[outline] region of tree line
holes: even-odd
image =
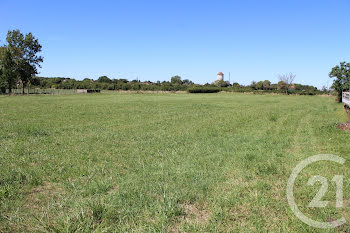
[[[218,87],[223,89],[221,90],[244,92],[254,91],[296,93],[305,94],[316,94],[328,92],[327,87],[320,90],[313,86],[309,85],[295,84],[294,81],[295,75],[292,73],[279,75],[279,82],[274,84],[268,80],[253,82],[247,86],[236,83],[231,84],[224,81],[216,81],[211,84],[207,83],[203,85],[196,84],[187,79],[183,79],[178,75],[171,77],[170,81],[160,81],[154,82],[148,81],[142,82],[138,80],[116,79],[112,79],[106,76],[101,76],[96,80],[89,78],[82,80],[78,80],[71,78],[60,77],[52,78],[36,76],[43,60],[43,56],[37,55],[42,51],[42,47],[37,39],[30,33],[24,34],[17,30],[12,30],[7,33],[5,44],[0,45],[0,93],[6,93],[7,90],[10,95],[13,88],[21,88],[24,95],[26,87],[37,88],[74,89],[93,89],[116,90],[139,90],[162,91],[184,91],[190,88],[207,87]],[[338,101],[341,102],[342,92],[350,89],[350,63],[342,62],[340,65],[333,67],[328,76],[335,79],[331,88],[337,92]]]
[[[45,89],[49,88],[60,89],[91,89],[114,90],[128,90],[161,91],[185,91],[189,89],[202,87],[206,89],[208,87],[217,87],[224,91],[248,92],[252,92],[256,91],[261,92],[266,92],[285,93],[306,94],[321,94],[327,92],[327,90],[319,90],[315,87],[310,85],[294,84],[288,84],[284,81],[279,81],[278,83],[274,84],[268,80],[256,82],[254,81],[249,85],[242,85],[238,83],[229,84],[229,83],[223,81],[226,85],[216,82],[210,83],[212,84],[207,83],[203,85],[197,84],[188,79],[183,79],[177,75],[170,78],[170,81],[159,81],[155,82],[149,81],[141,81],[136,79],[130,81],[126,79],[113,79],[107,76],[102,76],[95,80],[90,78],[86,78],[82,80],[77,80],[72,78],[58,77],[48,78],[50,77],[33,77],[31,80],[31,84],[32,88],[40,88]]]

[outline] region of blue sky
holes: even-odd
[[[103,74],[113,78],[126,78],[131,80],[137,77],[141,80],[170,80],[171,75],[179,75],[199,83],[213,82],[218,71],[223,71],[226,79],[231,72],[231,81],[247,85],[253,80],[257,81],[267,79],[273,82],[278,82],[277,74],[293,72],[297,75],[294,82],[318,86],[331,85],[332,81],[328,76],[330,69],[341,61],[350,61],[350,31],[348,26],[350,21],[350,0],[259,0],[223,1],[189,0],[135,1],[131,0],[119,1],[36,1],[0,0],[0,39],[3,44],[8,30],[19,29],[24,33],[31,32],[39,39],[43,46],[44,62],[40,71],[41,76],[83,78],[97,78]]]

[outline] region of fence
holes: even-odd
[[[37,88],[33,89],[25,89],[25,94],[49,94],[56,95],[73,94],[77,94],[77,90],[75,89],[42,89]],[[12,94],[22,94],[23,89],[12,89]],[[4,94],[8,94],[8,92],[10,91],[6,90],[6,93],[2,93]]]

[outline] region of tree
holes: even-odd
[[[102,76],[100,77],[99,77],[97,81],[103,83],[112,83],[112,80],[106,76]]]
[[[6,82],[4,78],[3,77],[2,72],[3,74],[1,64],[1,58],[0,60],[0,93],[6,93]]]
[[[327,92],[329,91],[327,87],[328,86],[323,85],[321,91],[326,93]]]
[[[2,74],[3,73],[2,70],[2,58],[5,47],[0,47],[0,90],[3,94],[4,93],[6,92],[6,82]]]
[[[35,76],[33,78],[32,76],[30,83],[35,86],[40,86],[40,78]]]
[[[279,81],[277,84],[277,89],[280,90],[284,90],[288,89],[287,86],[287,84],[283,81]]]
[[[271,82],[268,80],[264,80],[263,85],[264,90],[270,90],[271,86]]]
[[[6,86],[7,84],[5,80],[2,75],[2,71],[0,68],[0,93],[4,93],[2,94],[6,93]]]
[[[186,86],[190,85],[193,85],[194,83],[188,79],[184,79],[182,82],[183,85],[188,85]]]
[[[264,82],[260,81],[256,83],[256,89],[261,90],[265,89],[264,88],[263,83]]]
[[[252,81],[250,85],[251,88],[255,90],[256,88],[257,83],[254,81]]]
[[[4,51],[5,53],[6,47],[4,46],[0,46],[0,67],[1,65],[1,60],[3,59],[1,59],[3,55]]]
[[[235,88],[240,88],[241,87],[239,83],[236,82],[232,84],[232,87]]]
[[[228,82],[221,80],[217,80],[212,84],[218,87],[228,87],[229,86]]]
[[[9,94],[13,93],[12,92],[12,89],[15,84],[17,80],[17,76],[15,63],[11,53],[8,49],[6,49],[2,51],[1,62],[1,72],[2,82],[5,82],[7,85],[8,90],[9,88]]]
[[[174,84],[181,85],[182,83],[181,77],[177,75],[172,77],[171,78],[171,83]]]
[[[270,87],[271,90],[277,90],[278,89],[278,85],[276,84],[271,84]]]
[[[296,76],[296,75],[291,72],[286,74],[280,75],[278,75],[279,80],[285,83],[287,85],[283,86],[283,90],[284,88],[286,92],[286,94],[288,94],[288,90],[290,85],[293,84],[294,80]]]
[[[24,90],[27,85],[30,81],[33,76],[38,73],[38,67],[41,68],[41,64],[43,61],[43,57],[37,54],[41,52],[42,48],[37,39],[30,32],[24,36],[19,30],[14,30],[12,31],[8,31],[6,40],[8,44],[7,47],[11,53],[15,63],[16,68],[16,72],[20,79],[21,80],[23,89],[22,92],[24,95]]]
[[[350,86],[350,63],[342,62],[338,65],[332,68],[332,70],[329,74],[329,77],[332,78],[336,78],[333,82],[332,88],[337,92],[337,98],[338,102],[342,102],[342,92],[345,90],[349,90]]]

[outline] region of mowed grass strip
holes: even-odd
[[[93,231],[126,232],[320,232],[299,221],[290,210],[285,195],[287,180],[293,168],[302,160],[312,155],[325,153],[338,155],[349,160],[349,133],[337,129],[337,124],[347,120],[341,104],[336,104],[333,98],[321,96],[254,95],[222,93],[213,94],[108,94],[49,96],[0,96],[0,232],[89,232]],[[297,182],[296,193],[298,203],[309,203],[320,186],[304,187],[310,174],[318,174],[329,178],[330,192],[323,198],[335,201],[335,192],[330,191],[334,185],[330,181],[335,173],[344,174],[344,200],[349,200],[349,183],[345,176],[349,174],[348,162],[342,167],[325,163],[309,168]],[[330,204],[329,208],[309,210],[300,208],[313,218],[323,222],[347,212],[346,207],[339,211]]]

